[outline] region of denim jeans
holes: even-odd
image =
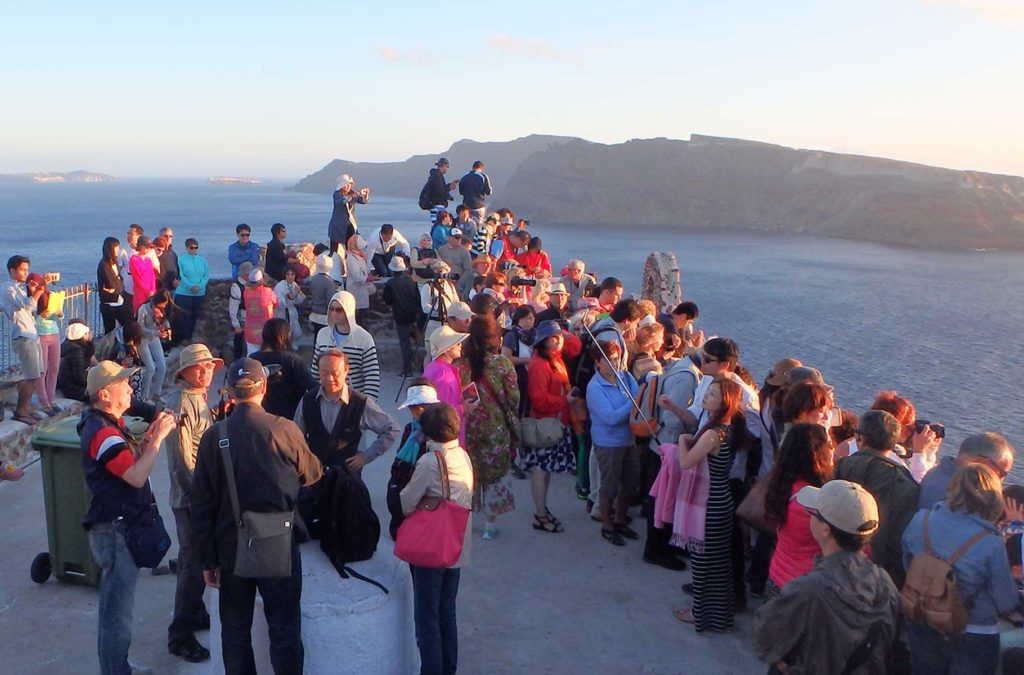
[[[130,675],[131,667],[128,662],[135,591],[139,570],[131,556],[123,535],[110,524],[99,524],[92,527],[89,532],[90,549],[95,560],[101,569],[101,576],[99,596],[97,644],[101,675]]]
[[[143,372],[143,399],[148,400],[161,398],[166,374],[166,362],[161,343],[159,338],[142,339],[139,352],[144,365]]]
[[[460,577],[460,568],[435,569],[411,566],[414,591],[414,615],[416,639],[421,658],[420,675],[451,675],[456,672],[458,655],[458,639],[456,613],[456,600]]]
[[[256,579],[240,578],[229,572],[222,574],[220,593],[220,618],[222,626],[222,647],[225,672],[229,675],[256,675],[256,670],[251,637],[255,595],[258,589],[264,604],[264,611],[269,631],[271,664],[276,675],[290,674],[302,675],[304,662],[304,650],[301,638],[301,611],[302,569],[298,546],[292,545],[292,575],[288,578],[266,578]]]
[[[182,308],[186,315],[185,328],[185,334],[179,337],[187,340],[191,340],[195,329],[196,324],[205,296],[192,296],[177,294],[175,296],[175,303]]]
[[[911,655],[911,674],[916,675],[995,675],[1000,655],[1000,639],[998,635],[984,635],[965,633],[946,640],[934,629],[915,623],[908,623],[907,630]]]
[[[173,618],[168,630],[168,646],[172,647],[192,637],[199,626],[208,622],[208,616],[203,597],[206,588],[203,576],[202,567],[197,558],[197,553],[193,545],[189,508],[173,508],[179,546]]]

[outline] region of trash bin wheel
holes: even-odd
[[[30,570],[30,574],[32,581],[40,584],[46,582],[51,575],[52,571],[50,556],[49,552],[41,552],[33,559]]]

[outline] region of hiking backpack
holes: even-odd
[[[652,372],[639,387],[636,400],[640,410],[636,407],[631,408],[629,415],[629,424],[631,432],[639,438],[648,439],[655,437],[660,430],[661,426],[659,422],[660,414],[660,406],[658,399],[661,395],[664,376]]]
[[[430,182],[429,178],[421,190],[418,201],[419,208],[423,210],[430,210],[431,206],[430,201]]]
[[[904,615],[910,620],[927,625],[947,638],[962,633],[967,624],[967,608],[958,591],[953,565],[968,549],[990,533],[983,530],[969,539],[948,558],[940,558],[932,552],[928,524],[931,511],[925,513],[923,520],[924,553],[913,556],[901,593],[901,604]]]

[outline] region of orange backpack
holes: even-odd
[[[640,410],[635,407],[631,409],[629,417],[629,424],[632,433],[639,438],[647,439],[655,437],[660,428],[659,418],[660,408],[658,401],[661,391],[662,375],[651,374],[639,387],[636,401]]]

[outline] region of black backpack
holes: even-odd
[[[361,479],[348,471],[342,463],[329,468],[324,476],[319,503],[319,520],[322,549],[336,565],[367,560],[374,555],[379,541],[381,528],[379,519],[373,509],[369,491]]]
[[[430,199],[430,181],[428,177],[427,181],[424,185],[419,196],[418,205],[423,210],[430,210],[431,206]]]

